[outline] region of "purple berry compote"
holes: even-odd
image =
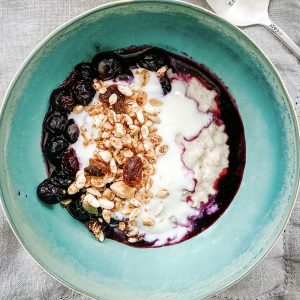
[[[136,247],[157,247],[174,244],[189,239],[209,227],[228,207],[239,188],[243,175],[246,153],[243,125],[235,102],[222,82],[205,67],[185,57],[152,46],[142,46],[95,54],[91,62],[78,64],[62,84],[51,93],[50,105],[43,124],[42,147],[49,175],[37,188],[38,198],[48,204],[61,203],[73,217],[85,224],[98,240],[103,241],[105,237]]]

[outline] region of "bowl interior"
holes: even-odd
[[[3,207],[14,230],[22,243],[42,266],[58,279],[79,291],[100,299],[199,299],[219,290],[238,279],[256,263],[268,250],[284,226],[294,203],[299,177],[299,146],[297,122],[289,99],[278,75],[257,47],[237,29],[209,13],[186,4],[172,2],[138,1],[120,3],[93,10],[62,27],[44,41],[26,62],[13,83],[7,95],[0,124],[0,172]],[[156,45],[178,53],[186,53],[197,61],[203,63],[223,80],[235,98],[245,126],[247,157],[245,172],[241,187],[233,202],[220,219],[203,233],[187,241],[173,246],[154,249],[135,249],[107,239],[102,245],[91,236],[80,222],[76,221],[59,205],[49,207],[37,200],[36,187],[46,176],[40,145],[42,121],[48,106],[50,93],[67,75],[77,63],[90,60],[96,52],[115,49],[140,44]]]

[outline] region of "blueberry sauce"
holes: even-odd
[[[133,79],[132,69],[140,67],[153,72],[166,65],[185,82],[193,77],[197,78],[206,88],[217,92],[216,101],[217,107],[213,114],[214,123],[225,125],[225,131],[228,136],[229,156],[229,167],[223,170],[213,187],[218,191],[214,196],[210,196],[209,200],[206,204],[202,204],[199,209],[199,216],[188,218],[192,228],[182,241],[189,239],[203,231],[214,223],[228,207],[238,191],[243,175],[246,157],[246,148],[243,124],[235,102],[228,89],[219,78],[204,66],[185,56],[174,54],[157,47],[145,46],[134,47],[108,52],[101,52],[95,55],[91,62],[86,62],[76,65],[73,70],[63,83],[53,91],[50,97],[50,105],[44,119],[41,145],[44,156],[49,177],[42,182],[37,188],[37,194],[40,200],[48,204],[55,204],[67,199],[73,200],[65,207],[72,217],[83,223],[88,227],[89,222],[94,221],[97,217],[91,214],[84,209],[80,200],[80,192],[70,196],[66,191],[68,187],[75,179],[75,175],[79,168],[79,164],[76,154],[71,145],[77,141],[80,131],[72,118],[68,120],[68,116],[75,105],[88,105],[92,100],[95,94],[92,84],[95,78],[103,80],[125,80],[129,82]],[[131,244],[127,241],[127,237],[124,232],[118,229],[118,222],[112,218],[110,224],[105,224],[104,232],[106,237],[134,247],[152,247],[156,241],[149,243],[143,241]],[[173,78],[164,75],[160,80],[161,87],[165,95],[171,91]],[[192,142],[198,135],[185,139]],[[192,202],[190,195],[185,201]],[[173,244],[171,238],[166,245]],[[196,186],[198,180],[194,179]],[[97,209],[101,214],[101,208]],[[182,153],[186,150],[182,148]]]

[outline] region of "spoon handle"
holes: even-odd
[[[275,22],[270,21],[270,22],[263,24],[266,27],[279,39],[293,52],[296,57],[300,60],[300,47],[294,42],[291,39],[279,26],[274,23]]]

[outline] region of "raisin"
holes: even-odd
[[[143,165],[141,158],[137,156],[133,156],[132,158],[128,159],[124,166],[123,171],[123,180],[128,186],[132,187],[136,187],[140,185],[142,179],[142,175]]]

